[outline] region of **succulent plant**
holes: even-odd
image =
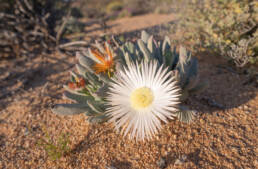
[[[157,61],[160,66],[168,67],[169,71],[172,71],[171,78],[175,77],[182,90],[182,94],[181,101],[184,101],[189,95],[202,90],[205,84],[199,82],[198,71],[198,62],[196,58],[192,57],[190,52],[187,51],[184,47],[180,47],[179,52],[175,47],[171,46],[171,43],[168,37],[159,42],[155,41],[151,35],[143,31],[140,39],[138,39],[137,43],[127,42],[117,48],[115,53],[108,43],[105,43],[104,48],[98,43],[92,48],[76,54],[79,62],[76,66],[78,74],[71,72],[72,82],[63,87],[66,89],[64,96],[69,99],[76,102],[75,104],[60,104],[55,106],[52,110],[54,113],[66,115],[84,113],[90,118],[87,119],[91,122],[102,122],[107,120],[108,118],[105,112],[107,105],[105,99],[107,95],[108,87],[109,82],[112,80],[112,77],[117,70],[134,62],[134,63],[144,61],[144,62]],[[189,110],[186,106],[181,105],[177,114],[178,120],[185,122],[190,122],[192,119],[195,111]]]
[[[143,59],[143,60],[147,61],[156,60],[160,63],[159,64],[169,68],[173,72],[171,76],[175,76],[178,81],[180,88],[181,86],[182,92],[181,101],[184,101],[189,95],[194,94],[203,90],[206,86],[206,82],[200,82],[198,74],[198,61],[196,58],[192,57],[190,52],[186,50],[187,49],[180,45],[179,52],[176,47],[171,45],[170,39],[166,36],[162,41],[158,42],[150,35],[146,32],[142,31],[141,35],[141,39],[138,39],[136,45],[131,42],[126,42],[118,51],[119,56],[120,54],[121,62],[127,66],[131,62],[135,62]],[[189,110],[186,106],[181,105],[180,112],[178,112],[178,116],[179,120],[186,122],[191,122],[194,112],[195,111]]]
[[[106,108],[104,99],[108,86],[108,84],[113,73],[114,69],[113,70],[114,53],[108,43],[105,43],[104,47],[97,42],[93,47],[81,52],[77,52],[76,56],[79,62],[76,67],[78,73],[71,72],[71,81],[68,85],[64,85],[65,90],[64,97],[69,99],[76,103],[70,104],[57,104],[51,111],[57,114],[70,115],[84,113],[88,117],[88,121],[93,123],[106,121],[107,117],[104,113]]]

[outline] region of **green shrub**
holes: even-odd
[[[56,40],[56,33],[55,28],[63,22],[62,20],[63,16],[65,16],[69,9],[69,3],[61,0],[13,0],[7,1],[5,0],[0,2],[0,59],[13,58],[27,56],[37,52],[47,52],[55,48]]]
[[[40,139],[37,144],[38,146],[43,148],[46,152],[47,153],[49,158],[54,161],[57,160],[69,152],[70,150],[69,143],[70,145],[69,135],[67,134],[62,133],[56,141],[55,141],[52,139],[50,137],[47,131],[45,129],[44,134],[45,135],[41,138]]]
[[[123,3],[120,1],[113,1],[109,3],[106,8],[106,12],[108,13],[112,13],[117,11],[121,11],[123,7]]]
[[[237,66],[242,67],[250,63],[253,64],[257,63],[258,44],[257,39],[258,29],[257,31],[258,15],[258,3],[254,0],[204,0],[200,1],[192,0],[187,3],[187,9],[179,13],[179,18],[177,24],[172,25],[172,33],[181,34],[183,38],[178,41],[183,42],[187,42],[191,48],[196,51],[207,50],[211,50],[229,58],[233,59]]]

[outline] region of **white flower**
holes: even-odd
[[[158,62],[151,62],[149,63],[143,62],[139,64],[132,63],[127,67],[123,67],[123,69],[117,70],[117,74],[111,83],[108,94],[107,102],[110,107],[107,109],[107,113],[110,117],[110,121],[114,123],[116,129],[121,131],[126,136],[129,132],[130,138],[136,137],[136,140],[144,140],[146,136],[148,139],[154,134],[156,134],[161,127],[161,121],[167,123],[169,119],[173,119],[173,116],[176,116],[175,111],[178,111],[177,106],[179,102],[180,90],[176,83],[175,79],[171,77],[171,72],[162,66],[158,66]]]

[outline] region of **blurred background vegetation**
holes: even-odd
[[[28,51],[35,51],[28,48],[28,46],[36,46],[32,44],[42,44],[37,48],[41,48],[42,45],[49,50],[53,46],[63,40],[62,35],[66,33],[82,32],[85,25],[79,23],[77,18],[100,19],[109,20],[124,17],[129,17],[149,13],[160,13],[164,14],[173,13],[177,16],[177,20],[171,24],[168,24],[172,40],[177,44],[184,44],[195,53],[203,51],[207,51],[216,53],[235,63],[236,67],[244,67],[250,65],[258,65],[258,43],[257,39],[258,35],[257,25],[258,21],[258,2],[255,0],[0,0],[0,31],[1,45],[0,43],[1,54],[0,58],[19,57],[21,54],[20,50]],[[69,16],[69,21],[65,20],[65,16]],[[33,35],[25,33],[34,31]],[[27,39],[31,39],[30,43]]]

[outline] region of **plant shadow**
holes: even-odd
[[[250,76],[239,71],[231,65],[223,58],[217,55],[205,52],[204,53],[200,53],[197,57],[199,61],[199,69],[200,79],[209,82],[206,88],[203,92],[190,97],[186,103],[195,108],[199,108],[202,112],[211,113],[220,110],[222,111],[227,110],[234,108],[239,108],[243,109],[243,105],[247,103],[252,99],[256,97],[257,87],[254,83],[250,83]]]

